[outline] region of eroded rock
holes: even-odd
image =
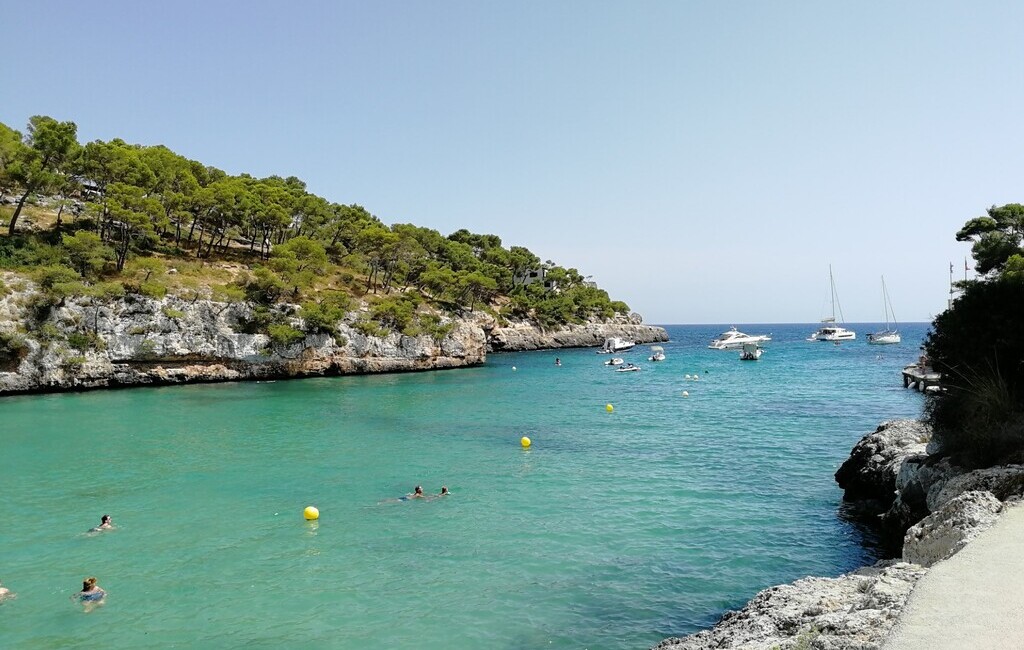
[[[1002,504],[991,492],[976,490],[960,494],[910,528],[905,537],[903,552],[904,561],[928,567],[955,554],[982,532],[993,525],[1002,509]]]

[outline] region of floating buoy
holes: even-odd
[[[699,381],[699,375],[695,374],[693,377],[694,382],[695,381]]]
[[[688,391],[683,390],[682,395],[684,397],[688,397],[689,395]]]
[[[610,413],[614,411],[614,407],[611,403],[607,403],[609,404],[606,404],[606,411]]]
[[[691,379],[691,375],[690,374],[686,374],[684,377],[685,380],[689,380]]]
[[[517,371],[517,367],[516,366],[512,366],[512,371]]]
[[[319,517],[319,512],[317,508],[313,506],[308,506],[304,509],[303,514],[304,518],[309,521],[317,520]]]
[[[529,437],[523,436],[521,439],[521,445],[524,449],[528,449],[531,445],[531,440]]]

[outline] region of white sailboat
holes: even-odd
[[[807,339],[809,341],[830,341],[835,342],[851,340],[855,340],[856,333],[841,326],[836,324],[836,309],[838,301],[831,265],[829,267],[831,291],[832,312],[831,317],[822,319],[822,326]],[[840,304],[839,308],[840,318],[840,322],[844,322]]]
[[[884,276],[882,276],[883,302],[886,326],[884,330],[868,334],[868,340],[869,344],[897,344],[901,342],[901,336],[898,331],[895,317],[887,291],[885,283]],[[889,318],[892,314],[892,323],[891,328]]]

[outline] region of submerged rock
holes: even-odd
[[[906,534],[903,550],[904,561],[928,567],[955,554],[976,537],[995,523],[1003,505],[990,491],[968,491],[957,496],[910,528]]]
[[[894,624],[916,582],[926,571],[920,566],[898,561],[883,561],[835,578],[805,578],[790,584],[773,587],[760,592],[741,610],[727,613],[714,628],[682,638],[670,638],[654,647],[659,650],[706,650],[731,648],[753,650],[800,648],[835,649],[877,649]]]

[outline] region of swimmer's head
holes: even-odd
[[[97,580],[95,577],[87,577],[83,582],[83,586],[82,591],[88,591],[96,586]]]
[[[111,516],[108,514],[104,514],[101,518],[101,524],[106,524],[111,523]]]
[[[444,495],[449,493],[448,489],[446,486],[442,486],[441,490],[441,494]]]
[[[422,486],[417,485],[414,489],[415,494],[423,494]]]

